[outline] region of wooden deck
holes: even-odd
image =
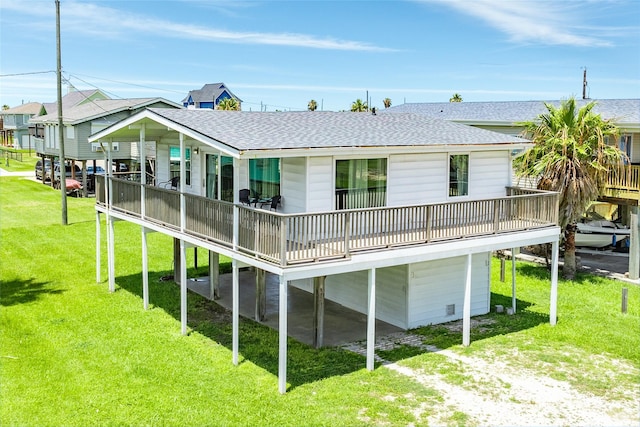
[[[411,245],[427,245],[445,241],[486,236],[556,226],[558,213],[558,194],[528,189],[507,188],[505,197],[477,200],[420,205],[341,210],[314,213],[284,214],[167,190],[117,178],[111,178],[111,195],[105,194],[105,178],[101,175],[96,181],[96,203],[104,207],[110,206],[112,210],[191,236],[206,242],[211,242],[279,266],[318,262],[346,258],[357,252],[386,250]],[[185,213],[180,210],[183,201]]]

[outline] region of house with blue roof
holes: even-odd
[[[215,109],[223,99],[235,99],[238,103],[239,106],[241,106],[242,101],[236,96],[222,83],[213,83],[209,84],[206,84],[200,89],[190,91],[186,97],[182,100],[182,104],[185,108],[192,109]]]

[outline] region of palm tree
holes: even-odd
[[[514,159],[514,166],[519,176],[538,177],[538,189],[560,192],[559,211],[559,224],[565,231],[563,276],[572,281],[576,272],[575,241],[576,223],[584,213],[591,202],[596,200],[603,192],[607,182],[608,174],[622,172],[624,155],[616,146],[606,144],[609,140],[614,141],[619,131],[611,121],[602,119],[600,115],[593,112],[596,102],[591,102],[579,109],[574,98],[562,101],[558,108],[546,103],[547,113],[542,114],[534,121],[522,123],[525,128],[523,135],[534,142],[534,147],[523,155]]]
[[[462,96],[458,93],[454,93],[452,97],[450,98],[449,102],[462,102],[463,100]]]
[[[385,108],[389,108],[391,105],[391,99],[387,97],[383,100],[383,104]]]
[[[6,104],[5,103],[2,107],[2,110],[6,110],[10,109],[10,106]]]
[[[219,102],[216,108],[216,109],[221,110],[225,110],[240,111],[240,106],[236,99],[234,98],[225,98]]]
[[[308,104],[308,107],[307,107],[309,111],[315,111],[317,108],[317,102],[313,99],[311,99]]]
[[[368,107],[367,103],[362,101],[361,99],[357,99],[356,101],[352,103],[351,110],[353,112],[363,112],[368,111]]]

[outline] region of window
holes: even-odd
[[[383,158],[379,159],[363,159],[341,160],[336,160],[336,177],[335,181],[336,195],[336,209],[346,209],[376,207],[385,206],[386,202],[387,164],[387,159]]]
[[[620,137],[619,147],[620,151],[621,151],[626,154],[627,158],[627,159],[624,160],[625,164],[628,164],[629,160],[631,157],[631,146],[632,142],[631,135],[629,134],[625,134]]]
[[[449,196],[455,197],[456,196],[464,196],[468,195],[468,175],[469,155],[449,155]]]
[[[75,130],[74,126],[66,126],[66,138],[69,139],[75,139]]]
[[[173,178],[180,175],[180,148],[177,146],[170,146],[169,178]],[[185,177],[186,181],[186,185],[190,185],[191,165],[191,157],[190,159],[191,149],[189,148],[185,148],[185,159],[186,157],[185,166],[186,175]]]
[[[249,164],[251,197],[270,198],[276,195],[280,195],[280,158],[265,158],[263,159],[250,159]]]

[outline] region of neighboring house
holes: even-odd
[[[63,112],[67,109],[72,107],[99,100],[111,99],[110,97],[98,89],[84,90],[78,90],[71,86],[70,86],[67,94],[62,97],[62,106]],[[47,115],[57,115],[58,107],[56,102],[51,102],[49,103],[43,103],[40,111],[38,115],[40,116]]]
[[[242,101],[237,97],[222,83],[213,83],[211,84],[205,84],[201,89],[189,91],[189,93],[182,101],[183,107],[190,109],[215,109],[216,107],[222,100],[231,98],[236,99],[240,107]]]
[[[622,176],[611,175],[606,194],[600,200],[614,205],[622,221],[632,229],[630,243],[629,274],[632,279],[638,279],[640,275],[640,231],[638,231],[638,207],[640,203],[640,99],[606,99],[598,100],[585,99],[576,101],[579,108],[592,101],[596,101],[594,112],[601,115],[604,119],[611,119],[620,130],[621,134],[617,146],[628,155],[629,163],[626,173]],[[544,102],[559,106],[561,101],[528,101],[433,103],[409,103],[391,107],[383,113],[413,113],[456,122],[511,135],[520,135],[523,129],[518,123],[536,120],[539,115],[547,112]]]
[[[0,134],[1,144],[5,146],[10,146],[17,149],[30,149],[34,147],[34,142],[32,137],[29,132],[29,119],[39,114],[43,105],[36,102],[31,102],[5,110],[0,111]]]
[[[490,312],[490,268],[492,251],[552,242],[554,260],[558,258],[557,193],[512,188],[512,155],[530,147],[528,140],[414,114],[377,114],[341,112],[276,112],[272,113],[199,110],[146,109],[89,137],[90,143],[139,146],[143,158],[147,140],[156,141],[158,181],[168,181],[175,176],[175,191],[111,177],[100,177],[96,193],[97,220],[107,214],[109,288],[115,289],[115,219],[140,224],[143,238],[142,284],[145,308],[149,297],[145,233],[155,231],[173,237],[178,251],[176,277],[181,285],[181,330],[186,333],[186,246],[206,248],[210,255],[210,283],[214,289],[218,281],[217,260],[219,253],[232,258],[234,301],[238,294],[239,267],[252,266],[256,274],[256,312],[259,321],[265,295],[265,271],[279,276],[280,325],[279,390],[286,390],[287,290],[290,285],[316,294],[318,302],[325,297],[368,316],[367,369],[372,369],[376,318],[405,329],[463,319],[463,344],[470,344],[470,317]],[[552,263],[550,323],[556,322],[557,261]],[[238,306],[233,311],[233,363],[238,357]],[[273,210],[268,209],[272,196],[283,197]],[[322,310],[317,307],[316,323],[322,327]],[[100,278],[100,255],[98,251],[96,273]],[[248,198],[248,205],[241,204],[240,194]]]
[[[80,161],[83,174],[82,180],[86,180],[86,172],[87,161],[94,161],[93,167],[96,168],[95,161],[104,159],[103,147],[98,144],[88,144],[88,136],[97,132],[147,107],[174,108],[181,108],[180,105],[162,98],[103,99],[94,99],[90,98],[70,107],[63,107],[64,143],[65,159],[74,163]],[[41,156],[47,158],[55,158],[60,156],[60,150],[57,107],[52,113],[31,118],[31,123],[41,129],[43,137],[36,139],[36,152]],[[128,168],[138,161],[138,154],[135,147],[132,151],[130,144],[121,146],[113,145],[115,164],[124,163]]]

